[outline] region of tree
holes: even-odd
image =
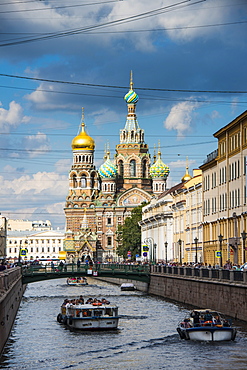
[[[140,255],[141,251],[141,228],[138,223],[142,218],[142,208],[146,203],[132,209],[131,216],[126,218],[123,225],[118,225],[117,235],[116,239],[118,243],[117,253],[124,258],[127,258],[129,250],[131,253],[131,258],[135,257],[136,253]]]

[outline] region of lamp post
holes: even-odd
[[[153,244],[154,250],[154,262],[156,265],[156,250],[157,244],[155,243]]]
[[[247,234],[244,230],[241,234],[243,241],[243,263],[247,262],[245,260],[245,243],[247,235]]]
[[[164,243],[165,247],[165,259],[167,265],[167,252],[168,242],[166,242]]]
[[[181,249],[182,241],[181,239],[178,240],[179,248],[179,261],[182,266],[182,253]]]
[[[218,237],[220,245],[220,267],[222,267],[222,246],[223,236],[220,234]]]
[[[198,260],[197,251],[198,238],[196,237],[194,238],[195,248],[195,262],[197,265]]]

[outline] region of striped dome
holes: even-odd
[[[98,171],[101,178],[104,179],[111,178],[115,178],[117,174],[117,170],[116,166],[110,161],[109,156],[106,161],[100,166],[99,171]]]
[[[162,178],[166,179],[168,176],[170,172],[170,171],[169,167],[165,164],[163,162],[159,155],[159,157],[155,163],[150,167],[150,176],[153,178]]]
[[[139,97],[135,92],[134,90],[130,89],[128,93],[124,96],[124,100],[125,100],[127,104],[136,104],[138,102],[139,98]]]

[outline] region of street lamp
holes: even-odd
[[[247,235],[247,234],[244,230],[241,234],[243,241],[243,263],[245,263],[245,243]]]
[[[179,257],[180,263],[182,266],[182,254],[181,250],[182,240],[180,239],[178,240],[179,248]]]
[[[220,234],[218,237],[220,245],[220,267],[222,267],[222,246],[223,236]]]
[[[155,243],[153,244],[154,248],[154,262],[156,265],[156,250],[157,244]]]
[[[164,243],[165,247],[165,255],[166,257],[165,256],[166,262],[167,264],[167,252],[168,242],[166,242]]]
[[[198,238],[196,237],[194,238],[195,246],[195,261],[196,265],[198,261],[197,254],[197,250]]]

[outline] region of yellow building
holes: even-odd
[[[246,167],[247,145],[247,111],[246,111],[215,133],[214,137],[218,139],[218,149],[208,155],[206,160],[201,167],[203,174],[203,219],[204,261],[209,264],[214,265],[224,265],[225,261],[230,259],[232,263],[239,264],[246,261],[245,251],[246,227],[246,216],[247,212],[246,201]]]

